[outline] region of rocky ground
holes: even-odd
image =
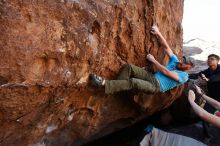
[[[213,126],[210,126],[209,131],[210,136],[211,134],[211,139],[205,139],[204,135],[203,134],[202,122],[198,121],[194,122],[186,122],[180,123],[174,122],[171,124],[164,126],[163,126],[159,123],[158,123],[161,113],[160,111],[160,113],[156,113],[155,115],[148,118],[128,128],[122,130],[116,133],[114,133],[105,137],[101,139],[96,140],[89,143],[85,144],[85,146],[104,146],[102,145],[109,146],[113,146],[111,145],[118,146],[138,146],[140,142],[146,134],[143,130],[149,125],[147,124],[152,124],[156,127],[165,131],[182,135],[192,138],[207,144],[207,145],[212,146],[219,146],[220,144],[219,136],[220,134],[220,129],[217,128]]]

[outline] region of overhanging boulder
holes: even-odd
[[[24,1],[12,0],[8,1],[2,0],[0,3],[0,47],[0,86],[0,145],[15,145],[19,146],[39,144],[64,145],[69,145],[72,143],[82,143],[89,140],[95,135],[101,136],[125,127],[134,123],[137,121],[163,109],[171,104],[181,93],[182,87],[177,88],[164,94],[158,94],[143,97],[139,95],[126,97],[105,95],[103,89],[97,90],[89,86],[88,77],[91,72],[96,73],[110,79],[114,79],[117,75],[120,68],[126,63],[131,63],[140,66],[150,65],[146,60],[146,54],[151,53],[162,63],[166,63],[168,58],[162,50],[154,37],[150,35],[150,30],[153,24],[157,24],[175,53],[181,58],[182,52],[182,29],[181,25],[183,12],[183,0],[178,0],[174,1],[170,0],[165,1],[159,0],[152,1],[134,0],[119,1],[93,0],[62,0],[48,1],[40,0],[36,1],[30,0]],[[144,110],[142,112],[139,107]]]

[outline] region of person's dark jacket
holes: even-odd
[[[220,65],[218,65],[216,70],[213,71],[209,68],[205,70],[198,73],[192,74],[189,75],[189,78],[192,79],[196,79],[200,76],[201,78],[201,74],[203,74],[208,78],[210,82],[215,81],[220,81],[220,75],[219,77],[220,73]]]

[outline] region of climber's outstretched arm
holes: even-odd
[[[166,40],[163,36],[159,30],[159,29],[155,24],[152,28],[151,33],[157,36],[158,36],[158,37],[160,40],[165,49],[166,52],[169,57],[173,55],[173,51],[172,50],[168,44]]]

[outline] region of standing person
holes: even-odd
[[[104,86],[105,88],[105,93],[107,94],[111,94],[122,91],[126,91],[134,89],[150,94],[157,92],[157,91],[164,92],[169,90],[184,83],[188,80],[188,75],[185,71],[191,69],[191,65],[180,62],[177,57],[173,52],[172,50],[165,39],[160,32],[157,26],[153,26],[151,32],[154,35],[158,38],[163,46],[163,48],[166,53],[169,57],[170,58],[169,63],[165,66],[161,65],[154,57],[153,55],[149,54],[147,55],[147,59],[153,63],[156,67],[159,70],[154,74],[148,72],[142,68],[134,65],[128,64],[125,65],[119,75],[117,79],[118,80],[107,80],[95,74],[91,74],[91,79],[93,84],[97,86]]]
[[[200,77],[200,78],[204,80],[207,86],[208,90],[208,95],[217,100],[220,101],[220,91],[218,90],[220,87],[220,70],[219,59],[220,59],[218,55],[214,54],[209,54],[207,62],[208,68],[198,73],[194,74],[190,74],[189,77],[191,79],[196,79]],[[207,107],[211,110],[213,108]]]

